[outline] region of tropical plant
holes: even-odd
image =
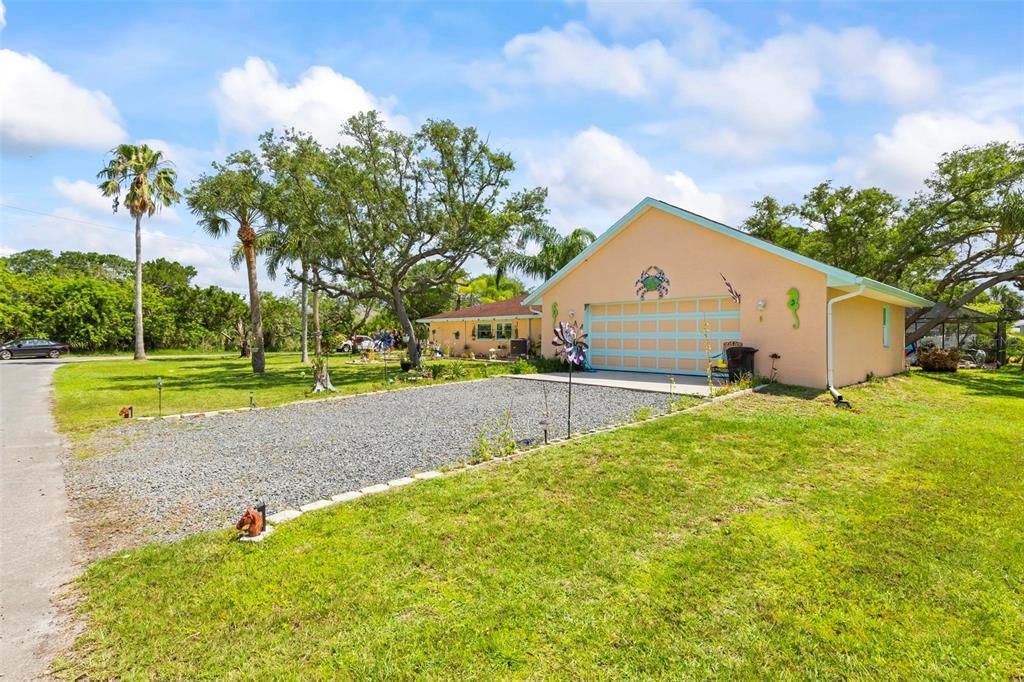
[[[135,221],[135,280],[134,303],[134,356],[136,360],[145,360],[145,347],[143,326],[142,279],[142,236],[141,227],[143,215],[150,217],[161,207],[167,207],[180,200],[180,194],[175,187],[177,175],[170,162],[163,158],[163,153],[144,144],[140,145],[122,144],[110,151],[111,157],[107,164],[96,176],[100,180],[98,187],[104,196],[113,198],[112,208],[115,213],[122,204]]]
[[[576,228],[567,235],[562,235],[548,224],[536,224],[527,226],[519,232],[516,245],[497,261],[497,284],[502,283],[505,273],[519,273],[544,280],[548,279],[570,262],[590,245],[597,238],[593,232],[584,228]],[[535,254],[526,253],[530,243],[540,247]]]
[[[256,267],[257,241],[268,226],[268,216],[274,215],[274,193],[265,178],[265,169],[259,158],[249,150],[230,154],[224,163],[213,163],[214,174],[203,173],[186,192],[188,206],[207,232],[216,237],[226,236],[230,230],[229,218],[237,224],[237,235],[247,269],[252,341],[252,366],[254,373],[261,374],[265,368],[264,339]]]

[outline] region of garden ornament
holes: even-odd
[[[589,346],[586,340],[587,336],[578,322],[560,322],[554,329],[554,338],[552,343],[557,349],[557,354],[564,358],[570,365],[582,366]]]
[[[659,298],[663,298],[669,291],[670,282],[665,273],[661,268],[654,266],[650,266],[641,273],[635,284],[636,288],[636,292],[640,299],[644,300],[646,293],[653,292],[657,292]]]
[[[800,306],[799,301],[799,291],[794,287],[788,290],[787,294],[788,298],[787,303],[787,307],[791,310],[794,320],[793,329],[799,329],[800,323],[798,312]]]
[[[236,529],[245,532],[248,537],[254,537],[258,536],[263,532],[264,526],[264,520],[260,512],[250,506],[236,524]]]
[[[567,429],[567,437],[571,437],[571,409],[572,387],[572,370],[574,365],[584,366],[586,352],[590,346],[586,341],[587,335],[577,321],[569,323],[563,321],[556,325],[552,342],[557,349],[556,353],[565,359],[569,365],[568,380]]]
[[[127,406],[119,409],[119,416],[127,419],[133,417],[133,406]]]

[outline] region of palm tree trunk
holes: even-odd
[[[314,347],[315,353],[318,357],[322,352],[321,325],[319,300],[320,296],[319,277],[319,271],[314,266],[313,271],[312,309],[313,321]]]
[[[135,234],[135,285],[134,316],[134,360],[146,360],[144,342],[142,295],[142,249],[141,226],[142,214],[136,215]]]
[[[243,225],[239,227],[238,236],[243,245],[247,269],[252,333],[252,367],[255,374],[264,374],[265,366],[264,338],[257,279],[255,249],[256,232],[250,225]]]
[[[308,266],[303,260],[302,265],[301,296],[300,301],[301,327],[301,363],[305,364],[309,362],[308,353],[308,286],[306,280],[308,276]]]

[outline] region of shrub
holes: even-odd
[[[518,358],[510,367],[510,373],[516,375],[536,373],[537,369],[529,362],[523,358]]]
[[[559,358],[534,357],[529,360],[529,364],[533,366],[539,373],[567,371],[568,368],[565,362]]]
[[[468,374],[468,369],[462,361],[454,360],[444,366],[442,372],[442,377],[447,380],[452,380],[465,378]]]
[[[956,372],[960,357],[959,349],[943,349],[936,347],[919,350],[917,355],[918,363],[924,371],[941,372]]]

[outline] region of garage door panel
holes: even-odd
[[[739,340],[739,307],[727,297],[711,297],[645,301],[641,303],[602,303],[588,305],[587,316],[592,347],[590,363],[595,368],[704,374],[707,362],[706,337],[710,342],[712,355],[721,354],[723,341]]]

